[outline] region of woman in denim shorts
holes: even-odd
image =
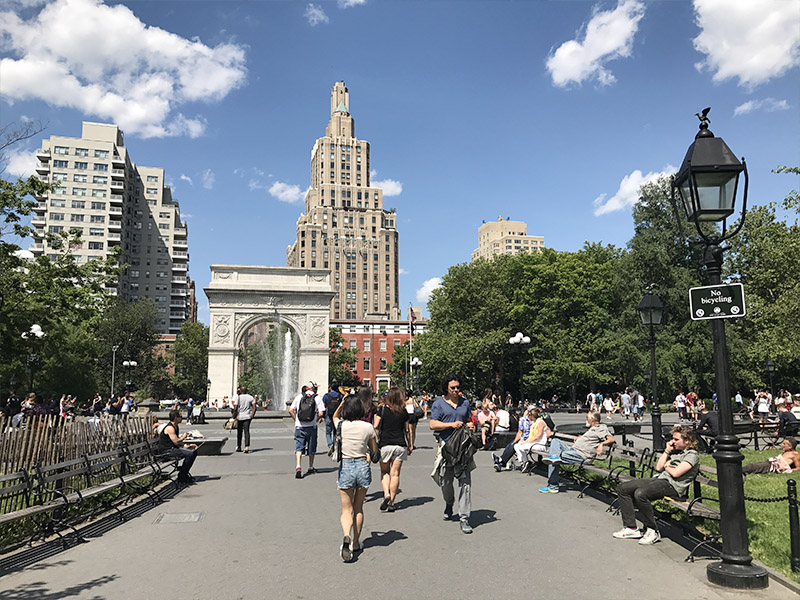
[[[372,388],[362,388],[357,395],[347,397],[337,408],[333,416],[334,425],[341,423],[341,444],[342,456],[338,476],[338,485],[342,508],[340,520],[343,534],[343,540],[340,550],[342,560],[348,562],[352,559],[353,553],[360,550],[359,540],[363,525],[363,505],[368,487],[371,483],[370,452],[378,454],[377,437],[371,423],[361,420],[365,415],[365,399],[372,399]]]

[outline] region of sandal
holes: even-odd
[[[390,502],[387,508],[387,512],[395,512],[396,508],[394,504],[395,503]]]
[[[382,502],[379,508],[380,511],[387,511],[390,504],[390,498],[388,497],[384,497]]]

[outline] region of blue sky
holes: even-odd
[[[797,177],[769,173],[777,164],[800,165],[800,0],[550,1],[389,1],[366,0],[226,2],[129,2],[0,0],[0,123],[39,119],[48,124],[43,135],[8,151],[5,178],[30,173],[41,136],[80,136],[81,120],[118,123],[135,163],[163,167],[189,227],[190,273],[200,289],[208,284],[210,263],[283,265],[309,182],[310,149],[329,121],[329,90],[337,79],[347,82],[357,137],[370,141],[373,182],[384,181],[385,207],[397,207],[400,238],[400,307],[419,303],[452,264],[469,260],[481,222],[502,216],[527,221],[529,234],[544,236],[547,247],[577,251],[586,240],[623,246],[632,235],[631,205],[641,182],[678,166],[698,127],[694,113],[711,105],[711,129],[749,162],[751,203],[778,201],[798,186]],[[200,293],[201,320],[207,320],[207,299]]]

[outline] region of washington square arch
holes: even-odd
[[[293,341],[294,368],[288,371],[291,375],[280,374],[274,377],[294,396],[304,381],[315,381],[323,390],[328,381],[330,303],[334,295],[330,283],[329,270],[269,266],[211,265],[211,283],[204,291],[209,300],[210,320],[209,354],[208,359],[209,399],[220,399],[234,396],[239,373],[239,355],[246,342],[245,337],[262,323],[261,333],[281,327]]]

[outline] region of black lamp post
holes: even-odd
[[[773,380],[776,369],[776,365],[772,359],[768,357],[765,361],[764,367],[769,377],[770,388],[770,392],[774,400],[774,385]]]
[[[31,351],[28,355],[26,361],[27,368],[29,375],[29,391],[33,391],[34,379],[34,375],[40,364],[40,356],[34,351],[46,335],[38,324],[33,324],[28,331],[21,334],[22,338],[28,341],[31,347]]]
[[[521,332],[517,332],[515,336],[509,338],[509,344],[519,346],[520,351],[519,364],[519,383],[520,403],[520,407],[524,405],[523,376],[523,371],[524,353],[523,346],[530,344],[531,338]]]
[[[650,368],[651,384],[651,413],[653,436],[653,453],[662,451],[665,447],[663,436],[661,420],[661,414],[657,390],[657,381],[655,353],[656,338],[654,332],[654,326],[661,325],[664,313],[664,307],[658,296],[653,293],[651,284],[648,288],[647,293],[637,307],[642,324],[649,327]]]
[[[721,138],[716,138],[708,128],[708,108],[700,114],[700,130],[688,150],[680,168],[672,183],[673,208],[680,227],[680,218],[675,195],[676,190],[687,221],[694,222],[698,233],[705,246],[703,262],[710,285],[720,284],[724,248],[721,244],[738,233],[744,223],[746,212],[748,177],[744,159],[740,162]],[[717,464],[720,503],[722,544],[721,561],[707,566],[707,577],[711,583],[741,589],[758,589],[768,587],[768,575],[764,568],[753,565],[749,549],[742,474],[743,457],[739,450],[739,441],[734,431],[724,319],[712,319],[713,351],[716,391],[719,402],[720,432],[713,455]],[[740,173],[744,173],[744,189],[741,217],[737,226],[730,232],[727,228],[727,218],[734,213],[736,195]],[[721,228],[709,234],[701,228],[701,222],[721,222]]]
[[[125,391],[128,392],[131,384],[131,373],[132,369],[135,369],[138,365],[137,361],[133,360],[123,360],[122,365],[125,370],[126,374]]]

